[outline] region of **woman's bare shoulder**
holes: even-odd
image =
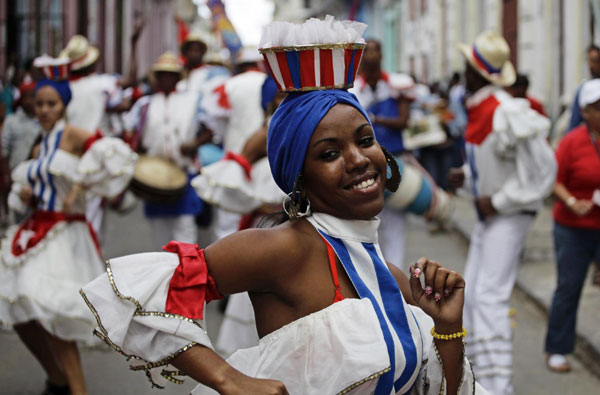
[[[263,258],[289,261],[303,256],[306,252],[306,248],[311,239],[310,229],[306,227],[305,221],[299,221],[289,222],[270,228],[256,228],[240,231],[226,237],[218,241],[205,249],[210,254],[217,251],[221,254],[228,254],[243,255],[250,258],[258,254]]]

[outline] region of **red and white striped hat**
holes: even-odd
[[[71,70],[71,60],[67,58],[53,58],[47,55],[42,55],[34,60],[33,66],[41,69],[44,75],[47,79],[54,80],[64,80],[69,78]]]
[[[274,22],[264,28],[259,51],[263,55],[268,71],[273,77],[279,89],[288,92],[333,89],[347,89],[352,88],[366,43],[362,36],[367,26],[363,23],[352,21],[337,21],[332,16],[328,16],[323,20],[312,18],[301,24],[296,24],[285,22]]]
[[[264,48],[259,50],[263,55],[269,72],[273,77],[280,90],[288,92],[333,89],[347,89],[352,87],[355,79],[365,44],[361,43],[345,43],[341,44],[325,44],[277,48]]]

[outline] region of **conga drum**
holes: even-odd
[[[130,184],[130,189],[139,197],[144,200],[155,203],[168,203],[177,201],[184,195],[188,180],[187,174],[181,168],[169,161],[160,157],[146,156],[140,156],[135,167],[133,177]]]
[[[433,220],[440,223],[448,223],[453,210],[451,199],[447,193],[436,185],[426,171],[416,163],[411,163],[412,159],[403,160],[399,158],[395,158],[398,164],[402,179],[397,192],[386,194],[386,205],[391,208],[407,211],[417,215],[425,216],[428,220]]]

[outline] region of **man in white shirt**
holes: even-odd
[[[449,182],[454,187],[463,186],[472,195],[479,220],[473,231],[465,272],[465,279],[467,286],[465,297],[464,324],[469,331],[470,338],[467,342],[467,354],[471,356],[475,371],[484,387],[494,394],[510,395],[514,393],[512,382],[512,340],[509,316],[509,299],[515,283],[518,265],[528,231],[543,200],[552,190],[557,168],[552,150],[546,142],[550,121],[532,109],[527,99],[513,98],[502,88],[514,84],[516,73],[509,60],[510,54],[508,44],[497,32],[484,32],[478,36],[473,45],[461,45],[461,50],[466,60],[466,90],[472,94],[467,100],[468,121],[465,133],[467,162],[461,169],[452,169]]]

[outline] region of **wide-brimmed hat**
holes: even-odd
[[[88,40],[83,35],[74,35],[69,41],[67,45],[60,54],[59,57],[64,58],[69,58],[71,61],[71,70],[76,71],[89,66],[98,60],[99,56],[99,50],[95,47],[89,44]]]
[[[199,32],[190,32],[185,38],[183,42],[181,44],[180,50],[182,54],[185,53],[188,47],[191,43],[199,43],[203,46],[205,51],[206,51],[207,47],[207,39],[203,33]]]
[[[167,51],[160,56],[150,70],[154,73],[159,72],[166,72],[183,73],[183,66],[180,60],[173,52]]]
[[[510,49],[505,39],[499,33],[492,31],[486,31],[477,36],[473,45],[463,44],[459,44],[458,47],[470,65],[481,75],[487,80],[494,84],[502,86],[510,86],[515,82],[516,74],[514,67],[510,61]]]

